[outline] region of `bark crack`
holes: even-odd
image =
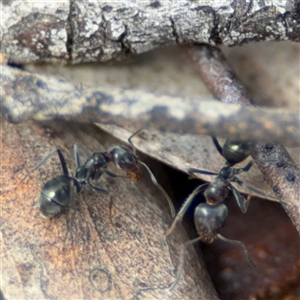
[[[172,29],[172,34],[175,38],[176,43],[179,44],[179,36],[176,30],[175,23],[174,19],[170,16],[169,19],[171,23]]]
[[[69,15],[68,13],[66,28],[67,36],[66,47],[68,55],[68,60],[70,61],[72,60],[73,38],[74,34],[73,21],[74,2],[73,1],[75,0],[70,0],[69,11]]]

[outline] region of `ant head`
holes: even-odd
[[[211,182],[205,190],[204,193],[205,198],[207,203],[211,205],[215,205],[223,202],[228,195],[229,191],[227,186],[220,180],[216,179],[215,181]]]
[[[133,179],[138,177],[140,177],[140,173],[138,165],[138,161],[137,157],[133,152],[132,150],[124,146],[120,145],[116,146],[114,146],[108,149],[107,153],[110,159],[116,166],[122,170],[127,173],[127,175],[134,181],[138,179]]]
[[[226,160],[228,164],[232,166],[233,165],[243,161],[244,160],[250,155],[253,149],[253,143],[249,142],[244,142],[232,141],[226,140],[224,145],[223,146],[222,154],[223,156]]]
[[[228,215],[228,211],[227,207],[223,204],[209,205],[205,203],[201,203],[196,207],[194,215],[194,220],[197,231],[201,240],[206,243],[213,243],[216,238],[219,231],[224,225],[226,219]]]

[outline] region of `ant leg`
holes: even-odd
[[[179,260],[179,264],[177,274],[177,276],[175,280],[170,287],[170,291],[171,291],[175,288],[178,283],[180,278],[183,271],[184,266],[184,262],[186,249],[187,247],[201,240],[201,237],[197,237],[197,238],[191,240],[183,244],[180,251]]]
[[[247,200],[246,200],[242,197],[240,193],[234,186],[229,183],[228,185],[230,188],[237,203],[239,207],[243,213],[247,213],[246,212],[249,206],[250,202],[250,201],[247,197]]]
[[[204,170],[202,170],[194,168],[190,168],[186,171],[191,174],[192,173],[196,173],[208,175],[218,175],[218,173],[208,171]]]
[[[73,150],[74,148],[74,154],[76,166],[77,168],[81,166],[80,160],[79,151],[77,144],[74,144]]]
[[[44,158],[43,158],[41,162],[39,163],[27,173],[27,175],[17,184],[14,186],[16,187],[22,183],[22,182],[26,180],[31,173],[39,168],[46,163],[49,158],[57,151],[58,151],[57,149],[52,151]]]
[[[259,190],[251,186],[246,185],[247,188],[252,191],[262,196],[263,197],[268,197],[269,200],[279,203],[277,202],[280,202],[277,198],[269,196],[270,195],[267,195]]]
[[[59,150],[61,149],[57,149],[57,152],[60,160],[63,173],[65,176],[69,176],[69,174],[68,169],[66,164],[65,159],[61,151]]]
[[[249,263],[252,267],[255,267],[255,265],[252,260],[251,260],[247,249],[244,243],[240,242],[242,241],[234,240],[226,238],[220,234],[217,234],[217,238],[218,238],[223,241],[226,242],[237,245],[243,248],[245,256],[246,256]]]
[[[167,230],[165,234],[166,236],[170,235],[173,231],[177,223],[178,222],[182,219],[186,211],[191,203],[194,199],[197,194],[205,190],[206,188],[206,187],[210,184],[206,183],[199,186],[190,194],[186,200],[178,213],[169,229]]]
[[[231,182],[235,182],[241,186],[243,185],[243,181],[242,181],[235,176],[229,181]]]
[[[139,163],[145,167],[149,174],[153,184],[158,188],[165,197],[166,198],[170,208],[172,218],[176,217],[175,216],[175,209],[173,204],[172,201],[167,193],[163,188],[157,181],[154,175],[148,166],[144,163],[140,161],[138,161]]]
[[[89,186],[96,191],[107,195],[110,193],[106,190],[101,188],[94,185],[90,182],[90,176],[87,181]]]
[[[140,129],[134,133],[128,138],[128,142],[132,148],[134,156],[135,154],[136,156],[136,149],[132,141],[132,138],[143,130],[144,129]]]
[[[253,163],[251,160],[245,167],[241,168],[234,168],[232,169],[233,175],[237,175],[243,172],[248,172],[252,166],[253,164]]]
[[[213,142],[216,148],[220,154],[220,155],[224,157],[223,154],[223,150],[218,141],[216,137],[212,136],[211,137]]]

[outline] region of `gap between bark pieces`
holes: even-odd
[[[294,224],[300,234],[300,209],[299,188],[300,174],[299,169],[283,146],[279,144],[269,144],[258,142],[252,155],[255,160],[265,179],[271,187]],[[222,53],[218,48],[205,44],[193,46],[185,46],[184,49],[200,77],[205,83],[215,97],[225,103],[233,103],[243,105],[251,105],[251,100],[247,93],[230,67]],[[271,125],[276,127],[281,130],[279,123],[275,122]],[[265,126],[269,126],[266,121]]]
[[[255,160],[265,179],[272,188],[277,197],[298,231],[300,234],[300,172],[299,168],[292,159],[289,154],[283,146],[278,144],[257,143],[253,152],[252,155]]]

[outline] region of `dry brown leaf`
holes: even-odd
[[[169,292],[169,287],[176,277],[176,272],[178,249],[186,239],[186,232],[180,227],[169,239],[163,234],[171,222],[169,209],[163,196],[145,178],[134,185],[121,178],[102,178],[100,185],[110,191],[110,197],[85,188],[80,194],[76,194],[76,208],[51,219],[41,218],[36,200],[45,182],[62,173],[57,157],[53,156],[48,162],[29,176],[28,180],[9,191],[8,188],[19,182],[27,172],[52,150],[60,148],[66,157],[70,172],[74,173],[75,165],[72,152],[72,145],[76,142],[86,157],[95,151],[102,151],[118,141],[91,125],[61,122],[37,123],[31,121],[16,125],[8,124],[2,117],[1,144],[1,160],[2,168],[0,201],[2,209],[1,218],[2,242],[1,240],[2,285],[4,297],[8,299],[42,299],[46,298],[67,299],[192,299],[217,299],[204,269],[200,264],[192,249],[186,263],[186,274],[173,292]]]

